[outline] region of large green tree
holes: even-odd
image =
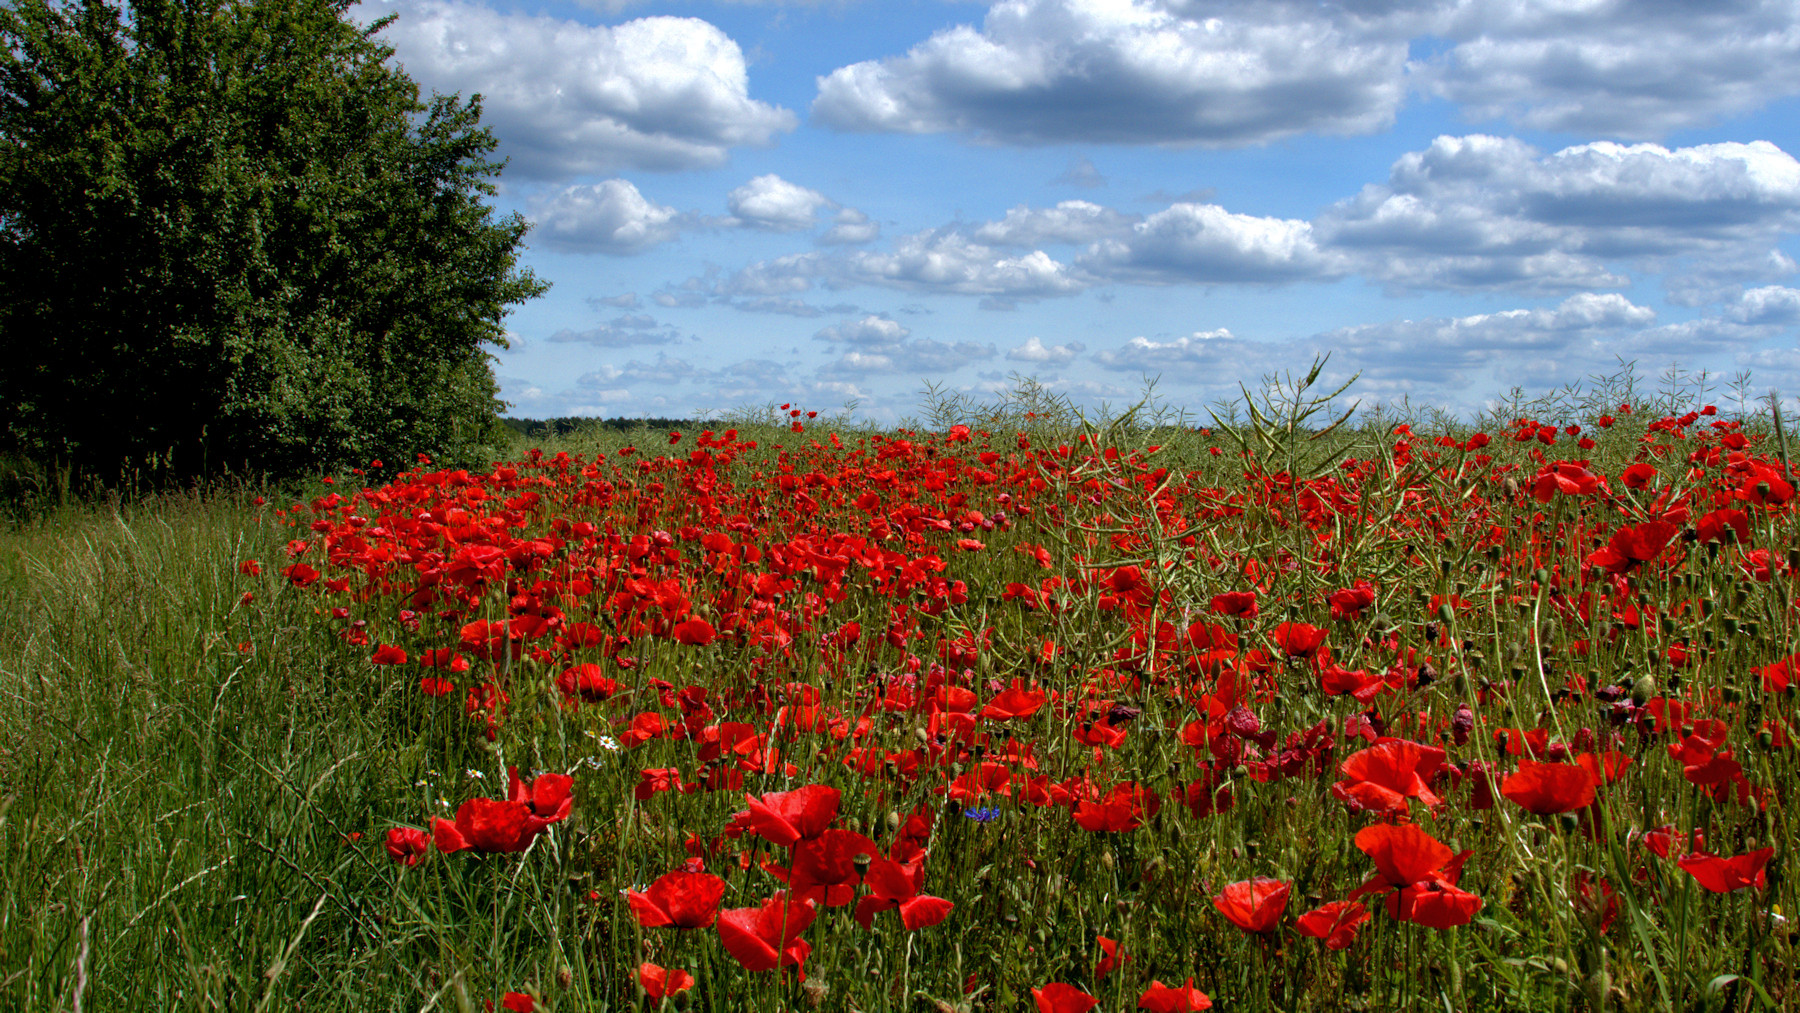
[[[278,475],[418,452],[454,457],[480,445],[499,411],[490,349],[504,346],[503,316],[548,287],[515,264],[528,224],[516,214],[499,220],[482,198],[493,194],[495,138],[479,124],[479,97],[422,99],[376,34],[348,19],[349,0],[2,0],[0,18],[0,449],[104,477],[149,466],[177,476],[245,468]]]

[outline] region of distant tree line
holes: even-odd
[[[512,432],[525,437],[553,436],[558,437],[597,431],[631,431],[639,429],[666,431],[699,428],[704,424],[690,419],[648,418],[632,418],[560,417],[544,419],[502,417],[499,422]]]

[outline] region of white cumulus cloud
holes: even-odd
[[[1309,222],[1232,213],[1214,204],[1178,203],[1132,226],[1127,236],[1098,242],[1078,262],[1079,266],[1107,278],[1144,282],[1239,283],[1270,283],[1331,277],[1344,272],[1336,256],[1319,248]]]
[[[534,226],[530,241],[558,251],[583,253],[592,252],[620,255],[638,253],[677,238],[684,217],[673,208],[655,204],[644,197],[630,181],[614,178],[595,184],[568,186],[536,206],[531,216]]]
[[[1052,208],[1033,209],[1023,205],[1010,209],[1000,221],[984,223],[969,234],[974,241],[996,246],[1033,247],[1051,243],[1086,244],[1124,232],[1139,219],[1088,201],[1070,200],[1061,202]]]
[[[1093,281],[1040,250],[1010,254],[970,239],[952,226],[903,236],[888,250],[836,250],[791,254],[751,264],[711,286],[713,293],[724,297],[759,296],[790,297],[822,285],[832,289],[866,285],[914,291],[983,296],[1002,301],[1028,300],[1080,293]]]
[[[819,238],[818,242],[823,245],[852,245],[870,242],[879,237],[881,227],[866,214],[854,208],[843,208],[834,216],[832,228]]]
[[[1405,286],[1462,288],[1509,287],[1544,290],[1622,286],[1630,281],[1612,266],[1626,261],[1667,267],[1682,257],[1765,259],[1782,234],[1800,225],[1800,163],[1769,141],[1713,144],[1671,149],[1652,144],[1624,145],[1606,142],[1572,146],[1545,156],[1519,139],[1476,135],[1438,138],[1427,148],[1397,159],[1385,184],[1374,184],[1325,210],[1314,222],[1321,244],[1355,258],[1360,273]]]
[[[1764,286],[1744,292],[1728,309],[1728,316],[1735,322],[1754,325],[1792,325],[1800,322],[1800,289],[1782,286]]]
[[[775,231],[796,231],[810,228],[817,224],[817,214],[820,209],[834,206],[834,202],[817,191],[790,182],[775,174],[766,174],[752,179],[727,195],[727,206],[732,216],[742,225]]]
[[[1050,364],[1061,365],[1072,361],[1082,352],[1086,350],[1086,346],[1078,341],[1056,345],[1046,346],[1038,336],[1032,336],[1024,343],[1009,350],[1006,355],[1007,360],[1039,364]]]
[[[855,321],[848,321],[822,329],[815,334],[815,339],[866,346],[887,346],[899,343],[909,336],[910,330],[896,321],[875,315],[869,315]]]
[[[1399,22],[1455,41],[1443,54],[1413,68],[1416,85],[1461,105],[1471,120],[1502,118],[1533,129],[1653,139],[1674,130],[1706,125],[1800,90],[1800,8],[1790,0],[1580,0],[1511,0],[1498,3],[1436,3],[1424,6],[1423,17]]]
[[[587,25],[553,17],[503,13],[484,6],[450,0],[364,0],[357,16],[366,22],[393,12],[400,16],[379,38],[395,48],[397,61],[426,89],[483,96],[483,119],[501,140],[500,154],[511,158],[508,172],[540,180],[630,168],[665,170],[720,166],[733,146],[766,146],[798,124],[793,112],[750,98],[744,55],[737,43],[714,25],[696,18],[646,17],[612,27]]]
[[[939,32],[901,56],[852,64],[821,78],[812,114],[815,121],[843,130],[901,132],[966,131],[1009,143],[1039,144],[1072,141],[1219,145],[1253,144],[1304,132],[1361,135],[1388,126],[1404,96],[1405,38],[1371,34],[1296,6],[1267,13],[1257,4],[1236,4],[1219,16],[1186,17],[1150,0],[1004,0],[992,6],[980,28],[962,24]]]
[[[838,129],[898,132],[960,131],[1007,143],[1105,142],[1218,145],[1256,144],[1292,134],[1362,134],[1385,128],[1410,93],[1448,99],[1472,122],[1500,120],[1531,129],[1649,140],[1744,113],[1800,91],[1800,4],[1793,0],[1388,0],[1352,3],[1334,0],[997,0],[980,25],[948,27],[900,54],[844,66],[820,79],[813,118]]]

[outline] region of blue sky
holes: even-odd
[[[1084,405],[1131,403],[1150,377],[1170,403],[1198,410],[1273,372],[1303,369],[1321,352],[1364,400],[1407,400],[1467,415],[1514,386],[1538,394],[1633,362],[1651,380],[1672,365],[1729,381],[1748,370],[1754,393],[1800,389],[1800,0],[1260,0],[1015,0],[981,3],[744,0],[700,3],[365,0],[356,16],[399,15],[382,37],[425,90],[484,95],[485,118],[510,160],[495,205],[534,221],[524,262],[554,288],[507,319],[512,342],[495,367],[513,415],[690,416],[781,401],[888,422],[914,414],[926,383],[988,399],[1025,375]]]

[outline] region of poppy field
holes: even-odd
[[[1610,403],[1433,432],[1418,424],[1313,427],[1297,401],[1239,424],[1159,426],[1022,415],[878,432],[826,425],[794,405],[768,423],[561,441],[479,469],[376,463],[298,496],[238,494],[128,521],[123,514],[13,541],[6,583],[24,626],[4,634],[6,749],[0,756],[0,997],[23,1008],[654,1010],[1786,1010],[1800,1003],[1791,876],[1800,536],[1785,434],[1763,416],[1696,405]],[[41,560],[55,550],[92,563],[54,574]]]

